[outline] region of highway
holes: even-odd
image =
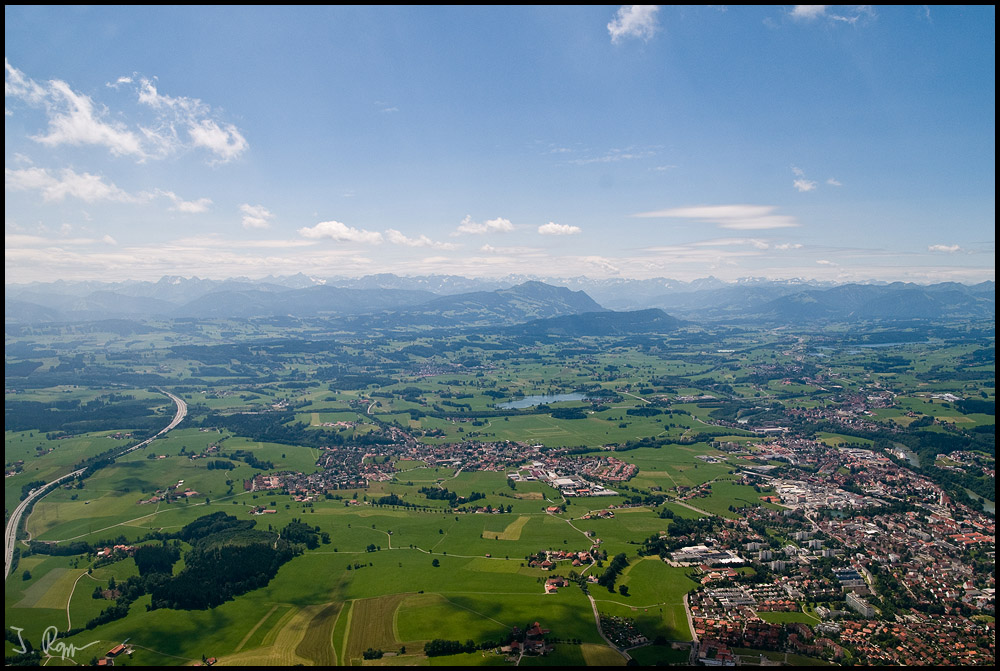
[[[32,490],[29,494],[15,509],[7,523],[5,531],[5,580],[9,577],[11,569],[18,525],[25,510],[35,501],[41,498],[56,485],[65,480],[71,479],[81,474],[86,469],[78,469]],[[154,440],[177,426],[185,417],[187,413],[187,404],[179,397],[162,389],[157,390],[169,397],[174,403],[176,407],[175,415],[169,424],[153,436],[129,448],[118,455],[119,457],[146,446]]]

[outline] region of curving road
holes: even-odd
[[[43,496],[55,486],[62,481],[76,477],[86,469],[78,469],[30,491],[28,496],[16,507],[7,523],[5,531],[5,581],[10,574],[16,539],[17,530],[21,517],[30,504]],[[187,413],[187,404],[179,397],[162,389],[156,389],[169,397],[176,406],[176,412],[170,423],[153,436],[122,452],[119,457],[150,444],[154,440],[177,426],[185,417]]]

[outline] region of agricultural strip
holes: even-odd
[[[409,595],[405,594],[394,594],[381,597],[355,600],[351,613],[350,629],[345,648],[343,663],[350,664],[356,659],[361,660],[364,651],[369,648],[394,649],[400,644],[396,639],[393,626],[395,613],[400,603]]]
[[[307,665],[313,663],[312,659],[300,656],[300,648],[313,621],[327,606],[319,605],[311,605],[296,611],[289,611],[295,614],[286,622],[284,617],[265,639],[266,644],[274,631],[280,627],[273,639],[273,644],[256,649],[220,657],[218,663],[222,665],[245,666],[286,666],[302,664]],[[315,651],[313,644],[309,643],[306,647],[310,653]]]
[[[498,540],[520,540],[522,529],[531,518],[527,516],[519,516],[516,520],[510,523],[502,532],[488,531],[483,531],[483,537],[487,539]]]

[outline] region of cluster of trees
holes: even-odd
[[[288,538],[304,539],[307,544],[315,542],[316,530],[295,520],[280,534],[252,529],[256,521],[242,520],[219,512],[200,518],[183,528],[178,535],[194,546],[184,556],[185,567],[179,574],[154,586],[151,590],[151,608],[204,609],[216,606],[246,592],[267,585],[276,574],[280,566],[302,552],[302,546]]]
[[[159,573],[168,575],[172,573],[173,566],[180,557],[180,549],[175,545],[167,545],[165,541],[162,545],[146,545],[137,547],[133,557],[141,577]],[[109,584],[109,590],[113,588]]]
[[[330,536],[328,532],[322,532],[319,526],[311,526],[302,522],[301,519],[293,518],[291,522],[281,531],[281,538],[291,543],[300,544],[304,545],[309,549],[316,549],[320,543],[326,544],[330,544]]]
[[[446,488],[428,487],[421,487],[419,493],[423,494],[426,498],[433,500],[446,500],[453,507],[458,503],[469,503],[486,497],[484,493],[472,491],[468,497],[459,496],[457,493],[451,491]]]
[[[424,647],[425,654],[429,657],[449,655],[474,652],[481,648],[474,641],[470,639],[463,643],[459,641],[440,639],[435,639],[426,643]],[[496,647],[491,641],[490,647]]]
[[[237,435],[246,437],[259,442],[268,442],[291,445],[302,445],[310,447],[324,447],[344,444],[345,438],[338,432],[314,428],[310,429],[306,423],[294,421],[294,413],[290,411],[281,411],[256,414],[231,414],[211,413],[202,422],[202,427],[213,427],[227,430]],[[393,440],[379,432],[371,432],[352,437],[352,442],[359,445],[372,445],[389,443]]]
[[[21,491],[20,500],[22,501],[28,497],[31,491],[36,488],[41,487],[47,483],[43,480],[36,480],[25,484],[21,486]]]
[[[626,415],[632,416],[651,417],[663,414],[663,411],[658,408],[646,406],[630,408],[626,411]]]
[[[688,518],[672,517],[666,536],[662,538],[657,534],[653,534],[645,540],[638,552],[641,555],[657,555],[663,558],[673,551],[712,533],[720,519],[716,517]],[[661,513],[661,517],[666,516],[666,513]]]
[[[622,570],[628,566],[628,562],[625,553],[620,553],[615,555],[602,575],[598,579],[598,584],[602,586],[607,587],[609,591],[614,591],[614,586],[616,581]]]
[[[131,427],[141,430],[159,429],[163,421],[162,416],[154,415],[154,408],[163,405],[164,399],[136,399],[119,395],[111,395],[83,403],[78,400],[48,402],[9,400],[5,403],[5,428],[9,431],[21,431],[38,430],[44,432],[57,432],[64,435]]]
[[[255,469],[264,470],[273,470],[274,466],[272,462],[268,460],[260,460],[251,451],[245,450],[238,450],[228,454],[221,454],[226,458],[244,462]]]

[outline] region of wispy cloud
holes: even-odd
[[[472,220],[471,215],[467,215],[451,235],[456,236],[466,234],[471,234],[480,235],[490,233],[505,233],[514,230],[514,226],[508,219],[502,218],[497,218],[481,222],[476,222]]]
[[[607,26],[613,44],[617,44],[627,38],[635,38],[649,41],[659,29],[657,18],[659,7],[654,5],[630,5],[619,8],[614,19]]]
[[[212,200],[204,197],[193,201],[185,201],[174,193],[170,191],[164,191],[157,188],[156,193],[172,201],[174,205],[169,209],[188,214],[198,214],[206,212],[212,204]]]
[[[240,155],[248,148],[249,144],[233,124],[220,124],[213,120],[202,120],[191,125],[188,130],[193,145],[197,147],[203,147],[215,154],[220,162],[227,162],[234,159]]]
[[[270,227],[270,221],[274,216],[268,209],[261,205],[242,204],[239,208],[242,213],[242,226],[246,229],[266,229]]]
[[[304,248],[313,246],[318,243],[312,240],[286,239],[274,239],[256,240],[236,238],[229,238],[216,234],[206,234],[176,240],[172,244],[179,247],[192,248],[199,247],[233,249],[241,248],[252,249],[271,249]]]
[[[546,253],[541,248],[521,246],[505,246],[499,247],[487,244],[485,244],[479,248],[480,252],[491,254],[517,256],[519,257],[544,255]]]
[[[838,180],[834,178],[831,177],[826,180],[826,184],[833,186],[838,187],[842,186],[842,183]]]
[[[808,22],[823,20],[846,23],[853,25],[864,19],[872,19],[876,17],[874,9],[868,5],[841,6],[843,10],[839,12],[830,11],[831,5],[797,5],[788,13],[795,20]]]
[[[630,147],[623,149],[612,149],[598,156],[583,157],[568,160],[567,163],[575,165],[585,165],[611,163],[649,158],[656,155],[656,151],[650,148],[634,147]]]
[[[824,15],[829,6],[825,5],[795,5],[790,13],[793,18],[805,20],[814,20]]]
[[[5,246],[14,248],[19,247],[68,247],[89,246],[101,242],[112,245],[117,244],[109,235],[98,238],[66,237],[53,238],[35,235],[19,234],[5,234]]]
[[[800,178],[793,181],[793,187],[800,192],[809,192],[815,190],[818,184],[814,181]]]
[[[218,115],[210,106],[195,98],[169,96],[160,93],[153,81],[146,78],[124,76],[107,85],[110,90],[132,89],[140,106],[152,112],[152,118],[130,125],[114,119],[107,107],[95,101],[88,95],[75,91],[64,81],[56,79],[43,83],[36,82],[5,60],[5,96],[20,100],[32,107],[42,108],[47,115],[48,129],[30,137],[45,146],[69,145],[74,146],[90,145],[105,147],[114,156],[130,156],[140,161],[163,158],[184,149],[201,148],[209,151],[214,163],[228,162],[242,155],[249,148],[249,143],[234,125],[218,119]]]
[[[692,243],[691,246],[696,247],[711,247],[734,246],[750,246],[756,249],[765,250],[772,246],[767,241],[757,238],[721,238]]]
[[[776,206],[739,204],[741,205],[731,205],[699,206],[669,209],[635,214],[631,216],[642,218],[668,218],[685,219],[713,223],[722,228],[734,230],[760,230],[793,227],[800,226],[795,218],[787,215],[775,214]]]
[[[354,228],[337,221],[328,221],[319,223],[312,227],[299,228],[298,233],[303,237],[310,239],[319,239],[328,238],[340,242],[354,242],[370,244],[379,244],[384,240],[380,232]]]
[[[420,235],[415,238],[412,238],[395,229],[387,229],[385,232],[385,238],[389,243],[404,246],[418,248],[422,247],[449,250],[457,249],[459,245],[451,243],[433,241],[425,235]]]
[[[542,235],[574,235],[582,232],[580,227],[572,225],[562,224],[558,224],[550,221],[549,223],[539,226],[537,232]]]
[[[800,192],[807,192],[815,190],[817,186],[817,182],[806,179],[804,171],[802,169],[793,166],[792,170],[796,178],[793,182],[793,187]]]
[[[78,173],[71,169],[64,169],[53,175],[47,169],[33,167],[22,169],[5,168],[5,189],[12,191],[39,191],[45,201],[61,201],[67,198],[74,198],[91,203],[104,201],[136,204],[149,203],[159,198],[165,198],[172,202],[171,210],[188,214],[199,214],[207,211],[212,204],[212,200],[208,198],[200,198],[196,200],[186,200],[171,191],[160,189],[135,193],[130,193],[107,181],[103,177],[86,172]]]
[[[120,202],[139,202],[144,199],[129,194],[115,185],[105,182],[100,176],[87,173],[77,173],[70,169],[64,169],[56,177],[43,168],[28,168],[19,170],[5,169],[5,189],[15,191],[33,190],[41,192],[43,198],[48,201],[61,201],[68,197],[78,198],[87,202],[107,201]]]
[[[103,108],[96,108],[94,103],[88,96],[76,93],[64,82],[56,80],[49,82],[45,104],[48,114],[49,127],[47,133],[36,135],[31,138],[44,145],[51,146],[66,144],[75,146],[86,145],[97,145],[106,147],[113,155],[131,155],[142,159],[147,157],[140,136],[121,123],[105,121],[107,110]]]
[[[935,252],[955,253],[962,250],[960,246],[956,244],[954,245],[935,244],[928,246],[928,251]]]

